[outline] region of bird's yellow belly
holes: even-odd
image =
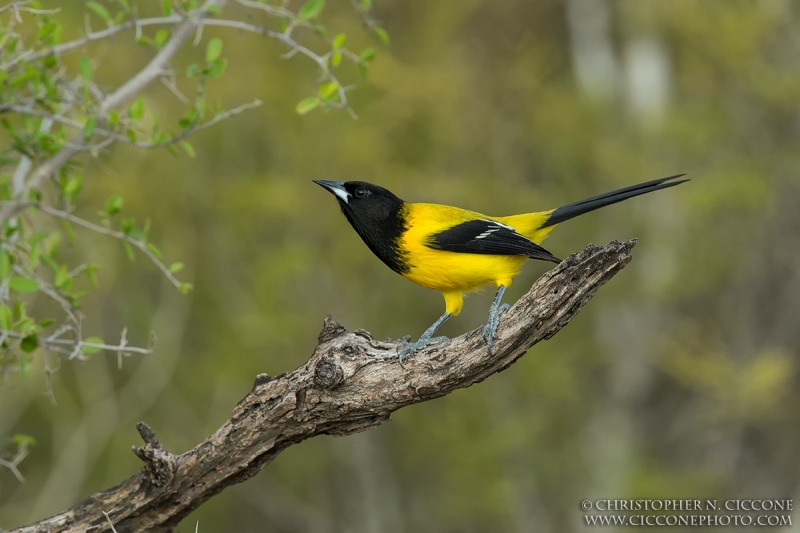
[[[465,292],[474,290],[486,284],[510,285],[512,279],[519,271],[527,258],[523,256],[504,256],[458,253],[420,247],[414,255],[407,272],[402,275],[419,285],[445,292]]]

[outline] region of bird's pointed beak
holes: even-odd
[[[336,196],[345,203],[348,203],[350,196],[344,186],[344,182],[339,181],[327,180],[311,180],[315,183],[323,187]]]

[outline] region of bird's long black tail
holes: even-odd
[[[554,210],[541,228],[549,227],[596,209],[619,202],[640,195],[667,188],[689,181],[689,179],[674,181],[686,174],[679,174],[673,176],[634,185],[589,198],[563,206]]]

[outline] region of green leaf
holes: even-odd
[[[38,346],[38,338],[36,334],[32,334],[23,338],[20,344],[21,350],[26,353],[30,353],[34,351]]]
[[[321,85],[319,89],[319,94],[322,99],[327,100],[331,99],[331,97],[335,96],[338,92],[339,87],[337,83],[332,82],[328,82]]]
[[[75,234],[73,229],[72,226],[69,221],[63,219],[62,224],[69,240],[71,244],[75,245]]]
[[[93,66],[91,61],[87,56],[82,56],[78,61],[78,69],[81,76],[85,81],[90,81],[93,76]]]
[[[51,257],[49,252],[45,251],[41,258],[45,265],[49,268],[55,273],[58,269],[58,265]]]
[[[190,77],[195,77],[199,75],[201,71],[199,66],[196,64],[192,64],[187,67],[186,76],[192,78]]]
[[[89,264],[86,269],[86,274],[92,287],[97,289],[98,285],[98,281],[96,273],[99,268],[99,266],[95,264]]]
[[[15,434],[11,439],[16,443],[19,448],[26,444],[29,446],[33,446],[37,443],[33,436],[22,434]]]
[[[47,231],[38,231],[29,237],[28,238],[28,242],[31,246],[35,246],[47,238]]]
[[[12,315],[11,311],[9,307],[3,304],[4,305],[0,305],[0,327],[6,330],[10,330],[11,328]]]
[[[379,27],[375,27],[375,29],[374,30],[378,37],[384,45],[388,47],[390,44],[390,39],[387,31],[383,28]]]
[[[147,248],[160,260],[162,260],[162,254],[159,248],[155,245],[151,243],[147,243]]]
[[[183,283],[179,286],[178,291],[185,295],[189,293],[193,288],[193,284],[189,283]]]
[[[222,46],[223,44],[220,38],[215,37],[211,39],[208,43],[206,50],[206,62],[211,63],[220,57],[222,50]]]
[[[10,276],[11,259],[10,255],[6,252],[0,252],[0,279],[4,280]]]
[[[121,211],[124,201],[122,197],[118,195],[113,195],[107,200],[105,208],[105,212],[108,217],[112,217]]]
[[[372,0],[360,0],[360,5],[362,10],[367,11],[371,9],[372,5]]]
[[[180,144],[181,146],[190,158],[194,158],[196,157],[196,153],[192,145],[187,141],[181,141]]]
[[[318,16],[321,12],[325,4],[325,0],[309,0],[298,12],[297,17],[302,20],[306,20],[314,18]]]
[[[171,0],[161,0],[161,6],[163,15],[167,17],[171,16],[173,11],[173,6]]]
[[[304,115],[311,111],[320,105],[322,102],[321,98],[314,96],[316,97],[309,97],[302,100],[297,104],[296,108],[296,112],[301,115]]]
[[[123,242],[124,247],[126,251],[128,258],[132,263],[135,259],[133,248],[128,242]]]
[[[334,39],[332,43],[332,45],[333,49],[337,50],[341,48],[343,46],[346,39],[346,34],[340,33]]]
[[[375,59],[376,55],[375,49],[372,47],[368,47],[362,52],[360,56],[363,61],[368,62],[369,62]]]
[[[69,280],[67,269],[66,265],[61,265],[55,276],[53,283],[56,288],[64,288],[65,283]]]
[[[27,357],[23,356],[20,359],[20,375],[24,380],[29,376],[30,370],[30,361]],[[24,343],[24,338],[23,341]]]
[[[343,56],[341,51],[336,51],[331,58],[331,63],[333,67],[338,67],[340,64]]]
[[[84,141],[88,141],[92,136],[96,126],[96,117],[90,117],[86,122],[84,126],[83,133]]]
[[[138,121],[143,117],[145,109],[145,102],[144,98],[139,98],[131,104],[128,111],[128,115],[131,120]]]
[[[169,30],[165,29],[161,29],[157,31],[154,37],[154,41],[156,46],[160,48],[168,41],[171,35]]]
[[[213,5],[209,6],[205,9],[205,13],[214,15],[219,14],[220,14],[222,10],[220,6],[218,5]]]
[[[184,264],[181,262],[176,262],[169,266],[169,272],[173,273],[177,273],[178,272],[184,268]]]
[[[119,124],[120,118],[118,112],[115,110],[110,110],[108,116],[108,123],[113,126],[115,126]]]
[[[81,190],[82,186],[82,176],[79,172],[70,176],[63,188],[63,194],[71,199]]]
[[[81,349],[84,354],[91,354],[99,352],[101,348],[90,346],[86,346],[86,343],[100,345],[105,344],[102,338],[96,337],[90,337],[83,340],[83,345]]]
[[[31,293],[35,292],[39,290],[39,285],[35,280],[18,276],[14,276],[9,281],[9,287],[13,290],[20,293]]]
[[[111,16],[108,10],[101,4],[95,1],[89,1],[86,5],[88,9],[95,13],[98,16],[108,23],[111,21]]]
[[[224,72],[226,68],[227,64],[227,59],[223,58],[219,58],[211,65],[207,71],[207,75],[209,79],[215,79],[221,76]]]
[[[127,218],[122,221],[120,225],[122,232],[127,235],[131,235],[135,228],[135,218]]]

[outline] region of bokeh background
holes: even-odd
[[[372,44],[380,50],[365,82],[351,66],[344,77],[358,86],[350,95],[358,120],[343,112],[295,114],[295,103],[316,90],[316,70],[303,58],[281,59],[282,46],[264,37],[208,28],[203,37],[223,36],[229,72],[209,85],[210,98],[229,108],[259,98],[265,105],[196,136],[197,159],[121,146],[86,164],[82,214],[91,219],[113,192],[125,197],[124,215],[152,219],[153,235],[169,261],[184,261],[183,278],[197,287],[188,297],[178,294],[142,256],[130,264],[119,242],[83,231],[69,255],[101,264],[100,289],[87,295],[85,331],[112,342],[127,325],[130,338],[145,345],[152,330],[159,337],[155,355],[128,357],[120,370],[114,355],[97,354],[85,362],[63,362],[54,377],[55,407],[46,396],[40,360],[28,380],[10,376],[0,386],[0,432],[32,434],[38,442],[21,466],[25,484],[0,469],[0,527],[7,528],[45,517],[126,478],[141,467],[129,447],[140,442],[133,425],[144,419],[172,453],[187,451],[223,423],[259,373],[279,374],[305,362],[328,312],[349,329],[366,328],[380,338],[420,334],[443,310],[442,296],[401,279],[373,257],[341,215],[332,197],[310,179],[362,179],[382,184],[406,200],[450,203],[497,216],[551,208],[614,188],[686,171],[693,182],[608,208],[560,226],[545,245],[559,257],[613,239],[640,238],[632,261],[556,338],[538,345],[508,371],[444,398],[403,409],[381,428],[345,438],[320,437],[291,447],[252,480],[223,492],[185,520],[179,530],[284,532],[564,532],[584,530],[579,501],[598,498],[800,498],[800,4],[791,0],[643,2],[639,0],[376,1],[375,14],[392,36],[388,50],[362,28],[348,1],[329,0],[322,19],[331,32],[345,31],[355,50]],[[151,55],[128,35],[90,50],[100,58],[97,76],[111,88]],[[493,290],[468,298],[463,314],[442,329],[454,336],[483,324]],[[160,84],[146,92],[147,105],[167,125],[182,105]],[[506,295],[509,301],[519,297],[549,265],[530,262]],[[83,22],[82,2],[59,3],[77,33]],[[176,71],[203,56],[203,45],[181,54]]]

